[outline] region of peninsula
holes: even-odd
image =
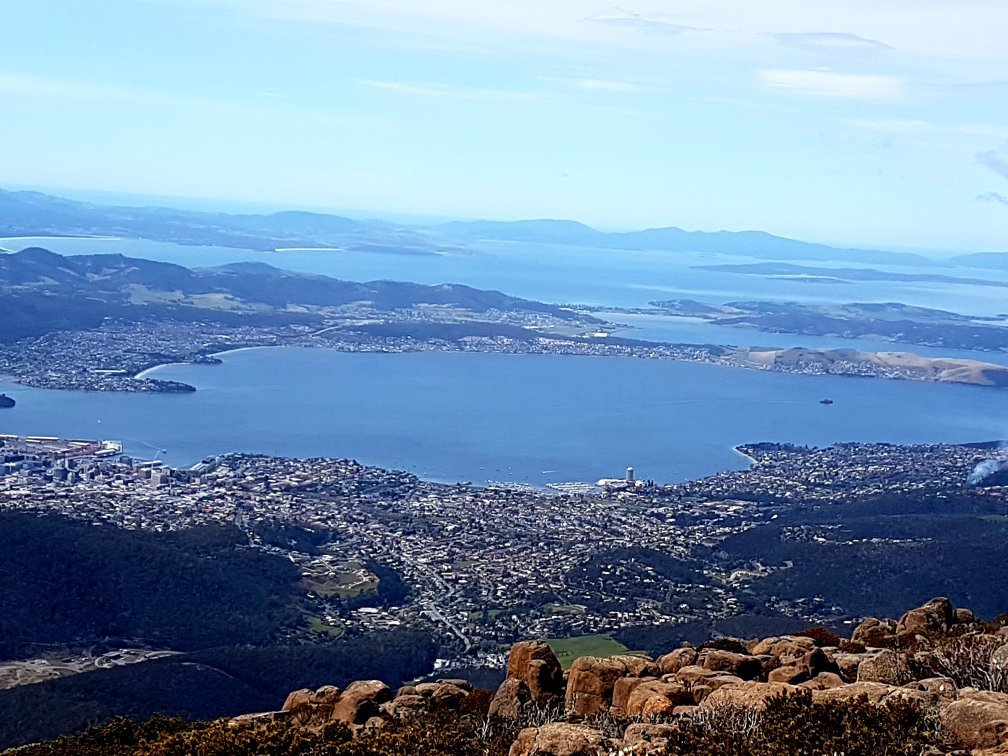
[[[911,354],[802,349],[773,350],[708,344],[658,343],[613,336],[619,326],[599,319],[583,309],[542,303],[455,284],[432,286],[386,281],[359,283],[286,271],[262,264],[245,263],[201,270],[115,255],[62,256],[43,249],[33,248],[0,257],[0,319],[6,326],[0,337],[0,372],[27,386],[97,391],[154,392],[194,392],[193,386],[149,377],[147,369],[165,363],[214,363],[219,352],[240,348],[266,346],[326,347],[343,351],[415,352],[446,351],[613,356],[674,360],[811,375],[833,375],[945,382],[994,387],[1008,386],[1008,368],[981,361],[931,358]]]

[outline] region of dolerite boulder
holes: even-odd
[[[795,687],[784,683],[768,682],[746,681],[739,684],[722,686],[707,696],[699,706],[700,710],[744,710],[763,711],[771,698],[786,693],[796,691]]]
[[[363,725],[368,719],[381,715],[380,706],[393,698],[392,692],[388,685],[379,680],[364,680],[351,683],[335,701],[331,716],[332,720],[348,725]]]
[[[924,636],[947,632],[950,627],[956,623],[956,614],[951,602],[946,598],[940,597],[931,600],[922,606],[909,611],[902,616],[897,624],[896,635],[901,638],[919,635]]]
[[[971,689],[962,689],[957,700],[948,703],[939,709],[942,724],[952,732],[966,745],[972,748],[985,748],[990,749],[1002,746],[1008,746],[1008,694],[989,691],[979,691]]]
[[[1008,644],[1002,645],[993,652],[991,659],[991,665],[999,670],[1003,670],[1005,674],[1008,674]]]
[[[763,665],[759,659],[751,655],[715,649],[706,649],[701,651],[696,662],[697,666],[710,671],[723,672],[736,676],[744,680],[751,680],[759,678],[763,671]]]
[[[307,689],[294,691],[288,695],[281,710],[290,713],[299,724],[306,727],[321,726],[330,720],[334,707],[342,692],[337,686],[328,685],[321,687],[314,691]]]
[[[540,727],[528,728],[521,731],[509,750],[509,756],[604,756],[619,749],[619,741],[610,738],[600,731],[589,727],[564,723],[550,723]]]
[[[635,756],[655,756],[666,753],[670,740],[676,737],[677,729],[671,724],[661,724],[636,723],[628,726],[624,733],[621,752]]]
[[[694,664],[698,655],[697,651],[691,645],[687,643],[683,647],[662,656],[657,660],[657,664],[662,674],[674,674],[684,667]]]
[[[605,659],[594,657],[581,657],[574,662],[569,672],[565,700],[568,711],[581,716],[589,716],[607,712],[612,704],[613,691],[616,681],[625,677],[656,677],[660,672],[658,666],[649,658],[623,655]]]
[[[768,680],[772,682],[782,682],[792,684],[797,684],[809,681],[823,673],[827,673],[839,676],[840,668],[821,648],[813,648],[790,664],[773,670],[769,673]]]
[[[492,717],[518,718],[532,701],[532,697],[528,687],[523,680],[511,678],[505,680],[499,687],[490,704],[488,714]]]
[[[396,720],[405,720],[420,717],[434,711],[456,711],[472,691],[472,686],[468,681],[457,679],[445,679],[432,682],[404,686],[399,689],[391,700],[386,701],[379,706],[380,714],[384,718]]]
[[[852,634],[851,639],[854,643],[859,643],[866,647],[881,647],[890,645],[895,640],[897,625],[895,621],[890,619],[881,620],[872,616],[862,621],[855,629]]]
[[[282,710],[290,715],[299,726],[312,729],[320,729],[330,722],[340,722],[352,728],[363,726],[369,719],[387,714],[381,707],[393,699],[392,690],[380,680],[366,680],[351,683],[343,692],[337,686],[324,686],[314,691],[306,689],[295,691],[288,695]],[[424,698],[412,689],[408,689],[402,703],[405,708],[408,699],[410,704],[416,704]]]
[[[679,682],[667,682],[652,679],[644,681],[632,689],[625,703],[624,716],[628,718],[650,722],[660,717],[671,715],[677,707],[693,704],[693,693]]]
[[[777,658],[782,666],[786,666],[792,664],[817,647],[811,638],[800,636],[782,636],[768,638],[758,641],[750,647],[750,653],[754,656],[768,655]]]
[[[908,681],[911,676],[906,657],[890,649],[885,649],[865,656],[858,666],[857,681],[862,682],[879,682],[892,685],[900,685]]]
[[[541,708],[556,706],[564,699],[565,689],[562,667],[549,646],[544,641],[527,641],[514,644],[510,650],[506,678],[498,690],[491,704],[490,715],[517,717],[526,705],[533,704]]]

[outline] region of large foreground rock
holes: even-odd
[[[528,687],[523,680],[511,678],[504,681],[498,689],[489,706],[488,714],[492,717],[499,717],[518,718],[532,701],[532,697]]]
[[[893,685],[900,685],[909,681],[911,676],[907,660],[901,655],[890,649],[886,649],[865,656],[859,664],[857,674],[857,682],[878,682]]]
[[[491,703],[489,711],[490,716],[517,717],[530,706],[549,707],[558,705],[564,699],[565,689],[562,667],[548,644],[542,641],[527,641],[514,644],[510,650],[506,678],[497,691]]]
[[[568,711],[580,716],[588,716],[608,712],[613,702],[613,692],[617,681],[626,677],[655,677],[661,672],[657,664],[645,657],[623,655],[606,659],[595,657],[582,657],[575,660],[569,672],[565,700]]]
[[[351,683],[335,702],[331,715],[331,719],[347,725],[363,725],[368,719],[381,715],[380,706],[393,698],[392,692],[388,685],[379,680],[364,680]]]
[[[750,680],[758,678],[763,673],[763,664],[759,659],[751,655],[736,653],[715,649],[706,649],[699,654],[695,665],[710,671],[723,672],[739,677],[744,680]]]
[[[912,637],[918,635],[927,636],[944,633],[956,622],[956,613],[948,598],[940,597],[931,600],[920,607],[911,610],[904,614],[897,624],[896,633],[898,637]]]
[[[635,756],[655,756],[665,753],[670,740],[675,737],[676,729],[673,725],[661,724],[636,723],[628,726],[625,732],[621,752]]]
[[[507,679],[515,679],[523,681],[528,688],[533,700],[542,705],[551,704],[564,697],[565,690],[562,667],[548,644],[542,641],[527,641],[514,644],[510,651],[507,672]]]
[[[872,617],[864,619],[854,630],[850,639],[856,643],[860,643],[866,647],[873,647],[888,646],[896,638],[896,621],[889,619],[882,620]]]
[[[970,748],[994,748],[1000,746],[1008,746],[1008,694],[970,689],[964,689],[959,692],[959,699],[942,705],[940,712],[942,724]]]
[[[747,681],[740,684],[722,686],[708,695],[699,705],[700,710],[741,709],[763,711],[770,699],[778,695],[795,691],[796,687],[785,683]]]
[[[618,748],[619,743],[607,737],[600,731],[582,726],[563,723],[553,723],[534,728],[528,728],[521,731],[509,750],[509,756],[605,756]]]

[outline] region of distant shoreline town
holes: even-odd
[[[419,352],[451,352],[619,357],[698,363],[802,375],[893,379],[994,387],[1008,387],[1008,367],[974,360],[933,358],[898,352],[866,352],[842,349],[768,349],[713,345],[646,342],[595,334],[587,338],[528,331],[526,335],[468,335],[451,338],[396,333],[398,323],[380,323],[390,335],[353,329],[353,325],[323,330],[300,326],[260,326],[228,327],[205,323],[164,322],[108,323],[97,329],[59,332],[0,346],[0,374],[19,384],[34,388],[122,392],[180,393],[197,391],[194,385],[155,378],[157,369],[174,364],[217,364],[229,353],[255,347],[314,347],[346,352],[412,353]],[[418,322],[412,321],[408,329],[416,331]],[[438,323],[429,322],[434,331]],[[156,344],[157,353],[149,351]]]

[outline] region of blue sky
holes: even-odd
[[[245,201],[272,206],[486,218],[566,217],[604,228],[676,225],[691,229],[759,229],[823,242],[952,249],[1008,250],[1008,4],[1001,0],[731,0],[599,0],[4,0],[0,73],[0,184]]]

